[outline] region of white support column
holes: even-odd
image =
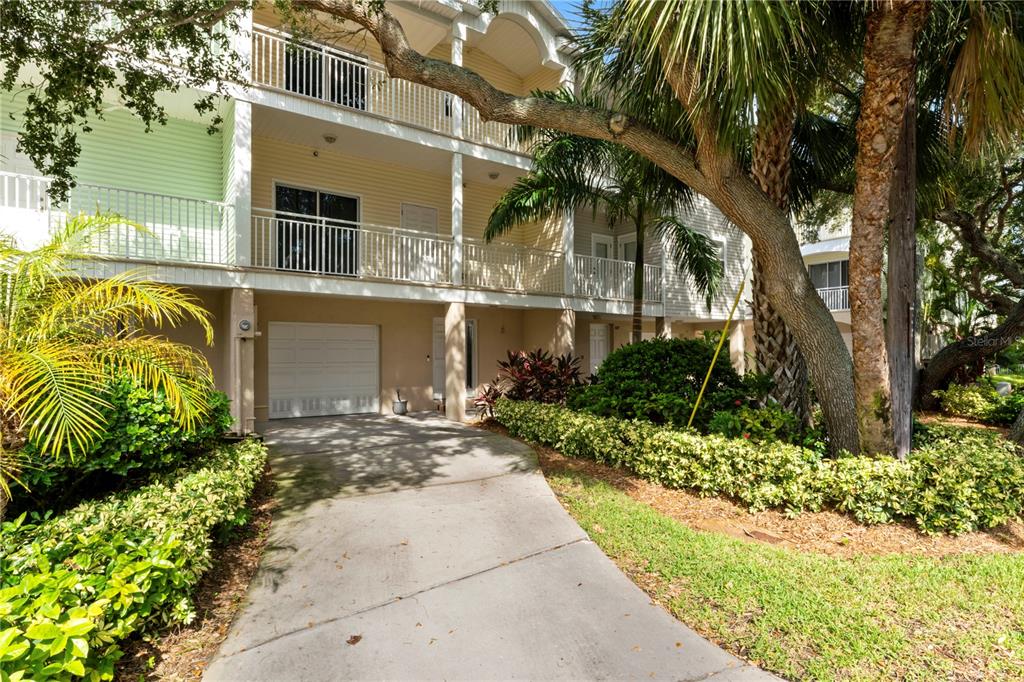
[[[564,255],[564,293],[568,296],[573,296],[575,293],[575,277],[574,230],[574,216],[572,211],[567,211],[562,218],[562,251]]]
[[[257,323],[253,289],[235,288],[225,292],[224,304],[228,313],[225,317],[227,328],[222,330],[222,337],[227,341],[224,345],[224,361],[226,369],[227,379],[224,383],[230,401],[233,420],[233,430],[241,435],[255,432],[255,395],[254,391],[255,339],[257,335]]]
[[[251,225],[252,109],[251,103],[236,97],[230,101],[231,106],[225,128],[224,153],[225,202],[230,206],[233,213],[233,220],[226,223],[224,228],[233,231],[233,253],[227,254],[232,264],[245,267],[251,265],[252,249],[251,245],[252,229]],[[253,14],[250,9],[240,20],[238,32],[232,37],[233,49],[246,64],[252,64],[252,48]],[[230,138],[226,137],[230,130]]]
[[[559,315],[553,341],[552,352],[556,355],[562,355],[564,354],[575,355],[575,345],[576,317],[575,310],[571,309],[562,309]]]
[[[451,103],[453,120],[452,121],[453,126],[452,133],[456,138],[462,138],[464,125],[464,103],[461,98],[454,95],[448,95],[452,98]],[[460,26],[454,26],[453,31],[450,59],[451,64],[458,66],[463,66],[464,27]]]
[[[454,153],[452,157],[451,214],[451,226],[453,243],[452,260],[452,284],[458,286],[463,285],[463,260],[464,256],[463,241],[463,159],[461,153]]]
[[[445,414],[449,420],[462,422],[466,415],[466,390],[467,372],[465,304],[461,302],[447,304],[445,318]]]
[[[734,320],[733,325],[729,332],[729,350],[731,363],[738,373],[744,374],[746,369],[746,342],[744,326],[744,320]]]
[[[251,266],[252,246],[251,204],[252,200],[251,180],[252,154],[252,108],[249,102],[235,99],[233,103],[233,122],[228,174],[229,183],[225,200],[233,207],[234,215],[235,246],[234,261],[237,266]]]
[[[655,317],[655,334],[657,338],[667,339],[671,337],[671,323],[667,321],[665,317]]]

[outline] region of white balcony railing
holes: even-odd
[[[252,228],[253,266],[289,271],[416,283],[451,283],[451,270],[453,243],[450,239],[426,233],[384,226],[343,221],[264,209],[253,209]]]
[[[828,309],[832,311],[846,311],[850,309],[848,287],[843,286],[837,287],[818,288],[817,291]]]
[[[584,297],[613,300],[632,300],[635,266],[634,262],[583,255],[574,255],[575,270],[574,274],[576,295]],[[657,266],[644,264],[644,301],[662,302],[662,291],[661,268]]]
[[[323,44],[306,41],[295,43],[288,34],[258,25],[253,31],[252,80],[257,85],[308,97],[343,107],[452,136],[456,134],[455,117],[456,98],[449,93],[409,81],[389,78],[384,66],[360,56],[344,52]],[[462,104],[464,113],[463,137],[471,141],[518,151],[519,146],[511,138],[512,125],[495,122],[483,122],[475,108]]]
[[[97,238],[91,247],[95,254],[114,258],[156,260],[218,265],[234,263],[235,230],[232,207],[226,203],[90,184],[79,184],[71,190],[67,202],[54,205],[47,193],[50,183],[49,178],[4,172],[0,172],[0,207],[5,209],[4,223],[3,227],[19,234],[44,227],[52,229],[68,214],[104,212],[116,214],[131,222],[144,226],[145,230],[129,224],[119,225]]]
[[[499,242],[488,242],[472,239],[464,239],[463,281],[467,286],[482,288],[556,294],[564,293],[564,278],[565,256],[559,252]]]

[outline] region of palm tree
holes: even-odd
[[[849,33],[833,30],[844,23],[843,13],[821,3],[721,3],[687,2],[646,3],[629,1],[617,3],[610,11],[590,10],[583,13],[588,22],[577,65],[587,86],[614,102],[615,108],[649,120],[655,111],[660,127],[687,131],[703,164],[729,167],[723,176],[744,171],[780,210],[786,212],[814,200],[823,183],[842,173],[852,164],[851,134],[843,122],[831,121],[813,112],[810,105],[818,93],[821,75],[836,58],[835,45],[841,45]],[[771,397],[805,423],[810,421],[807,363],[785,321],[769,300],[763,257],[755,243],[752,267],[752,302],[755,354],[758,370],[774,379]],[[674,101],[686,104],[652,107],[653,102]],[[665,78],[675,70],[677,79]]]
[[[666,237],[672,244],[671,255],[681,272],[689,274],[698,292],[710,303],[723,273],[712,242],[708,237],[689,228],[677,215],[680,208],[691,204],[692,194],[688,187],[643,157],[615,144],[547,130],[542,131],[524,130],[524,134],[533,137],[533,169],[518,180],[495,204],[484,235],[489,241],[519,225],[559,216],[579,208],[602,209],[612,225],[622,222],[630,223],[636,236],[633,281],[632,342],[640,342],[642,335],[646,238],[648,233]],[[563,92],[555,96],[565,100],[575,99],[573,95]]]
[[[17,474],[18,450],[28,439],[38,444],[44,456],[74,460],[103,432],[102,410],[109,406],[104,396],[108,380],[115,375],[129,374],[145,386],[163,392],[174,407],[174,417],[187,427],[206,412],[212,377],[208,363],[198,351],[147,331],[164,325],[175,326],[191,321],[199,322],[209,343],[213,342],[209,314],[195,298],[172,286],[147,281],[129,273],[97,280],[88,280],[80,274],[81,265],[95,259],[92,247],[113,228],[123,229],[125,221],[117,216],[78,216],[69,218],[44,246],[30,251],[20,250],[11,238],[0,239],[0,520],[10,495],[10,481]]]

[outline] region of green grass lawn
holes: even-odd
[[[1024,387],[1024,375],[1018,374],[997,374],[989,376],[995,382],[1003,381],[1008,382],[1013,386],[1015,390]]]
[[[1024,679],[1024,555],[957,556],[941,559],[895,555],[846,559],[793,551],[693,530],[631,498],[606,483],[580,474],[562,472],[549,476],[549,482],[571,514],[609,556],[647,588],[682,621],[746,659],[791,679]]]

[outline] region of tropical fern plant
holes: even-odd
[[[196,298],[175,287],[147,280],[132,272],[101,279],[88,279],[82,274],[95,259],[95,245],[114,228],[124,229],[125,220],[113,215],[83,215],[69,217],[44,246],[21,251],[11,237],[0,238],[0,520],[11,493],[11,483],[17,481],[18,451],[29,439],[49,458],[68,461],[80,456],[103,430],[102,410],[108,406],[104,389],[113,375],[129,375],[155,391],[162,391],[174,408],[174,417],[187,427],[205,413],[213,376],[205,358],[191,347],[176,343],[154,332],[195,320],[205,332],[207,343],[212,343],[213,332],[208,313]]]

